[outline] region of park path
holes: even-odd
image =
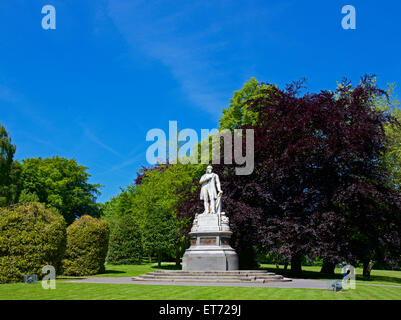
[[[79,283],[91,283],[114,284],[135,284],[158,285],[176,285],[199,286],[224,286],[247,287],[264,287],[287,288],[299,288],[322,289],[326,289],[327,285],[326,281],[319,280],[299,279],[294,279],[290,282],[282,282],[260,283],[236,283],[202,282],[169,282],[147,281],[132,281],[132,277],[90,277],[86,278],[72,280],[68,280],[68,282]]]
[[[303,279],[294,279],[290,282],[253,283],[238,283],[198,282],[168,282],[146,281],[132,281],[132,277],[89,277],[87,278],[83,278],[72,280],[67,280],[64,282],[83,283],[115,284],[134,284],[157,285],[175,285],[198,286],[224,286],[247,287],[261,287],[284,288],[294,288],[317,289],[327,289],[327,280]],[[390,287],[396,287],[401,288],[401,285],[372,284],[364,283],[357,283],[357,285],[379,286]]]

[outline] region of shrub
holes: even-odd
[[[80,276],[85,275],[91,275],[104,272],[105,270],[104,264],[108,248],[109,234],[109,228],[107,222],[85,215],[73,222],[67,229],[67,246],[65,258],[63,260],[63,274]]]
[[[134,218],[129,215],[115,218],[112,225],[110,238],[109,249],[107,257],[107,262],[113,264],[140,264],[143,252],[143,248],[141,238],[141,234]]]
[[[56,270],[56,275],[60,270],[60,266],[66,246],[66,224],[64,218],[54,209],[46,209],[41,203],[28,203],[8,207],[0,209],[0,283],[15,282],[22,281],[25,274],[37,274],[39,278],[42,276],[41,270],[46,265],[50,265],[54,266]]]

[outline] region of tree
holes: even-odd
[[[60,267],[66,246],[66,224],[64,219],[55,209],[46,209],[43,204],[35,203],[15,205],[4,208],[0,208],[0,283],[13,282],[22,282],[24,274],[36,274],[40,276],[43,267],[47,265],[51,265],[55,267],[56,273],[60,273]]]
[[[110,224],[111,230],[108,254],[106,261],[112,264],[140,264],[143,252],[142,237],[140,230],[133,216],[129,215],[125,215],[112,218]]]
[[[108,249],[109,237],[109,227],[106,221],[98,219],[85,215],[74,221],[67,229],[67,245],[64,260],[63,258],[62,264],[63,274],[68,275],[74,275],[76,276],[91,275],[105,272],[105,261]]]
[[[185,165],[180,163],[173,165],[159,165],[149,169],[144,168],[138,176],[136,180],[136,185],[130,188],[132,196],[132,211],[141,228],[143,236],[143,242],[150,258],[152,252],[156,252],[160,260],[162,252],[175,250],[176,262],[179,266],[183,248],[187,240],[187,236],[192,218],[188,212],[179,210],[180,203],[186,199],[188,195],[197,187],[194,183],[194,179],[199,179],[201,172],[201,166],[189,164]],[[157,232],[164,233],[157,236]]]
[[[122,189],[121,193],[116,196],[112,197],[113,198],[102,205],[102,214],[106,219],[120,217],[133,214],[132,209],[133,209],[132,202],[133,193],[132,192],[132,188],[127,188],[126,190]]]
[[[400,102],[394,95],[394,91],[397,85],[393,84],[388,84],[387,92],[387,96],[375,96],[374,108],[387,114],[393,118],[393,121],[389,121],[384,127],[387,140],[386,150],[383,156],[385,169],[390,173],[391,183],[397,189],[401,190],[401,126],[400,128],[401,120],[401,115]]]
[[[17,202],[18,198],[18,186],[17,182],[20,171],[19,164],[13,160],[16,150],[16,146],[12,144],[11,139],[8,134],[4,126],[0,122],[0,208]]]
[[[372,94],[371,99],[371,106],[372,110],[377,110],[390,117],[388,121],[384,125],[384,130],[386,138],[385,144],[386,144],[381,161],[385,172],[388,172],[390,187],[392,189],[400,190],[401,182],[401,113],[399,100],[394,95],[396,84],[387,84],[386,94]],[[329,261],[325,259],[322,267],[321,272],[334,274],[335,265],[336,261]],[[363,265],[364,267],[364,275],[368,277],[374,261],[364,259]],[[368,80],[372,86],[376,86],[376,78],[371,76]],[[350,84],[339,83],[339,93],[342,87],[347,85],[349,89]]]
[[[257,125],[246,125],[241,128],[253,128],[255,137],[255,168],[252,175],[236,177],[234,167],[229,165],[215,165],[215,170],[221,177],[225,210],[230,216],[231,227],[234,233],[233,240],[241,262],[243,253],[249,253],[252,246],[256,244],[269,252],[290,261],[292,274],[300,274],[302,257],[307,255],[311,258],[318,256],[331,261],[352,261],[370,259],[375,256],[399,257],[400,231],[400,195],[389,187],[389,174],[383,168],[382,156],[385,151],[386,139],[384,127],[391,119],[381,112],[373,110],[372,105],[375,96],[382,95],[383,91],[373,86],[369,78],[365,77],[354,89],[346,81],[334,92],[326,91],[298,96],[303,83],[295,83],[282,90],[270,84],[268,94],[257,97],[248,102],[248,110],[258,112]]]
[[[145,249],[156,253],[157,256],[158,266],[161,267],[161,259],[163,251],[167,253],[172,251],[179,245],[180,235],[180,229],[176,219],[167,208],[153,206],[148,210],[146,218],[144,222],[143,239]]]
[[[52,158],[36,158],[23,160],[21,177],[20,181],[21,187],[25,194],[35,194],[41,203],[45,203],[49,207],[53,207],[58,209],[65,219],[68,224],[72,223],[76,218],[85,215],[98,216],[100,212],[99,205],[95,202],[96,196],[100,194],[98,189],[100,185],[87,183],[90,175],[86,172],[87,168],[83,166],[78,165],[76,161],[58,157]]]
[[[255,98],[263,96],[268,97],[271,90],[274,90],[275,86],[259,83],[253,76],[250,80],[246,81],[242,89],[235,91],[228,107],[229,108],[223,109],[223,116],[220,120],[219,130],[228,129],[233,130],[248,125],[255,126],[258,122],[258,118],[259,108],[250,109],[250,102]]]

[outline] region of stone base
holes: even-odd
[[[183,257],[183,271],[219,271],[238,270],[238,257],[234,249],[228,244],[232,233],[228,231],[209,231],[207,232],[192,232],[189,234],[191,239],[191,246],[186,251]]]

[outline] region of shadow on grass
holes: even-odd
[[[302,274],[298,275],[293,275],[290,269],[284,270],[286,269],[280,269],[269,267],[262,267],[259,269],[263,270],[267,270],[276,274],[281,275],[288,278],[301,279],[315,279],[319,280],[334,279],[342,279],[342,275],[340,274],[326,274],[315,271],[309,271],[303,270]]]
[[[393,282],[399,284],[401,284],[401,278],[396,277],[384,276],[379,276],[371,275],[370,279],[364,279],[363,276],[357,275],[356,278],[357,281],[374,282]]]
[[[285,270],[283,269],[279,269],[272,267],[261,267],[260,270],[267,270],[270,272],[281,275],[285,277],[297,279],[301,278],[304,279],[313,279],[328,280],[343,279],[343,275],[339,273],[331,274],[322,273],[318,271],[311,271],[303,270],[302,275],[293,275],[290,269]],[[397,283],[401,284],[401,278],[388,276],[372,275],[369,279],[365,279],[362,275],[356,275],[356,281],[373,282],[388,282]]]
[[[109,269],[107,270],[103,273],[101,274],[122,274],[127,273],[126,271],[114,270]]]
[[[178,266],[174,264],[163,265],[163,263],[160,267],[156,266],[158,265],[152,266],[152,269],[156,269],[173,270],[182,270],[182,266],[180,265]]]

